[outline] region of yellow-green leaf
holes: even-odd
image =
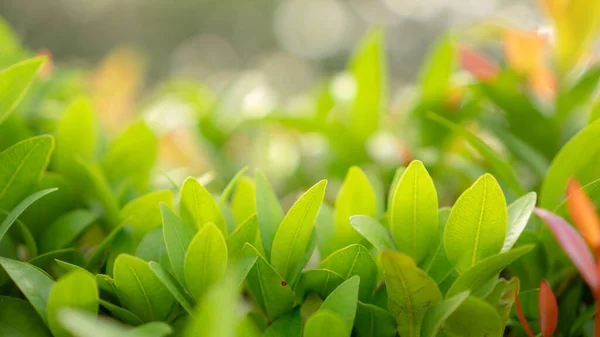
[[[194,178],[190,176],[184,183],[180,195],[180,214],[184,222],[189,226],[196,229],[200,229],[209,223],[215,224],[221,231],[226,238],[228,233],[226,223],[220,210],[217,204],[210,193]]]
[[[45,61],[45,58],[41,57],[37,57],[16,64],[1,71],[0,72],[0,97],[3,97],[0,100],[0,124],[6,119],[28,90],[37,72]]]

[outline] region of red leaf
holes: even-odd
[[[593,291],[594,293],[598,293],[600,284],[598,272],[591,253],[586,243],[573,227],[562,218],[545,209],[537,208],[533,212],[544,221],[548,226],[556,239],[562,248],[569,257],[579,272],[583,279]]]
[[[558,307],[557,302],[555,296],[547,282],[544,280],[542,280],[539,291],[538,302],[539,311],[540,319],[540,326],[543,337],[552,337],[556,329],[558,320]]]
[[[494,79],[499,72],[497,64],[492,60],[486,56],[463,44],[459,49],[459,58],[461,67],[471,73],[474,77],[483,82],[488,82]]]
[[[519,320],[522,326],[529,337],[535,337],[535,335],[532,331],[524,314],[520,303],[519,296],[519,292],[518,290],[515,296],[515,307],[517,314]]]
[[[566,200],[566,204],[570,215],[582,236],[597,252],[600,248],[600,221],[594,205],[587,195],[576,180],[573,179],[568,182],[567,191],[568,196]]]

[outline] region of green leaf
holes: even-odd
[[[80,271],[74,271],[59,279],[52,288],[49,294],[47,308],[48,324],[55,337],[68,337],[72,335],[63,328],[58,319],[58,313],[61,308],[67,307],[75,309],[83,310],[97,315],[99,303],[98,290],[95,277],[88,272]]]
[[[52,159],[52,167],[56,171],[66,175],[77,175],[75,158],[80,158],[86,161],[90,162],[94,161],[96,150],[96,127],[92,101],[84,97],[77,97],[69,106],[62,116],[55,130],[56,146]]]
[[[0,224],[0,240],[3,238],[12,225],[23,212],[33,203],[44,196],[57,190],[58,189],[53,188],[40,191],[31,195],[24,200],[13,209]]]
[[[271,256],[271,264],[286,281],[291,282],[297,279],[304,266],[302,262],[312,234],[316,218],[323,200],[327,182],[323,180],[312,187],[298,199],[285,216],[274,237]]]
[[[581,170],[596,157],[600,150],[600,142],[597,141],[600,136],[600,121],[597,121],[584,128],[567,143],[554,158],[548,170],[541,187],[540,196],[540,207],[548,209],[554,209],[560,203],[563,198],[566,188],[568,180],[573,177],[577,178]],[[587,181],[582,181],[582,183],[587,183]]]
[[[155,136],[148,126],[143,122],[137,122],[124,131],[121,135],[110,143],[102,163],[102,168],[105,173],[108,180],[112,182],[116,182],[127,177],[133,185],[138,191],[143,192],[146,190],[151,169],[153,168],[157,155],[157,140]]]
[[[301,315],[300,308],[298,307],[275,321],[264,331],[263,337],[301,337],[302,333],[302,319]]]
[[[119,215],[121,222],[125,222],[132,226],[132,232],[135,242],[139,242],[144,235],[160,227],[162,220],[160,204],[163,204],[170,208],[173,208],[173,193],[169,190],[160,190],[142,196],[130,202],[123,207]]]
[[[174,300],[168,290],[150,269],[146,262],[136,257],[126,254],[121,254],[116,260],[114,266],[114,283],[122,303],[124,307],[128,309],[138,316],[142,321],[147,322],[159,320],[165,320],[171,311],[174,304]]]
[[[169,291],[176,300],[184,309],[189,315],[192,315],[193,310],[191,301],[185,292],[175,278],[158,263],[153,261],[152,260],[149,264],[150,269],[155,275]]]
[[[244,177],[244,176],[248,169],[247,165],[241,169],[235,175],[229,182],[224,189],[223,192],[220,197],[219,200],[218,204],[221,205],[225,204],[228,200],[241,178]]]
[[[448,259],[459,273],[463,273],[478,262],[500,252],[502,248],[507,228],[507,211],[505,198],[500,187],[492,175],[486,174],[480,178],[466,191],[460,196],[451,211],[444,234],[444,246]]]
[[[185,329],[183,336],[188,337],[208,336],[213,337],[235,337],[235,329],[237,321],[236,317],[237,286],[232,277],[226,277],[223,282],[218,283],[208,291],[199,304],[195,309],[193,318]]]
[[[525,191],[519,182],[518,176],[517,175],[508,161],[500,157],[493,149],[474,134],[461,126],[433,113],[429,113],[428,118],[456,133],[465,138],[469,143],[482,157],[488,161],[493,173],[509,186],[512,191],[518,194],[523,194]]]
[[[37,57],[16,64],[0,71],[0,97],[3,97],[0,101],[0,124],[5,120],[27,92],[39,69],[46,60],[42,57]]]
[[[109,184],[100,168],[96,165],[89,163],[77,157],[76,162],[78,166],[78,170],[82,173],[82,178],[80,183],[84,192],[84,196],[89,202],[100,205],[104,213],[105,223],[100,223],[103,225],[103,229],[107,232],[120,225],[119,216],[119,204],[113,193]]]
[[[413,161],[404,172],[399,182],[393,197],[390,221],[392,235],[398,250],[411,256],[418,263],[425,258],[430,248],[436,240],[438,224],[438,198],[433,182],[422,162],[418,161]]]
[[[335,220],[333,210],[327,203],[323,203],[320,209],[315,222],[315,231],[317,235],[319,252],[322,258],[329,256],[334,250],[333,245],[335,233]]]
[[[418,268],[411,257],[402,253],[389,251],[384,251],[380,255],[388,297],[388,309],[396,321],[400,335],[404,337],[416,337],[420,336],[422,324],[425,315],[430,306],[434,305],[442,300],[442,295],[436,283],[423,271]]]
[[[29,302],[14,297],[0,296],[0,336],[15,337],[52,337],[43,321],[38,315]]]
[[[532,250],[535,246],[531,245],[526,245],[511,250],[507,252],[492,256],[478,263],[459,276],[447,293],[447,296],[453,296],[465,291],[469,290],[474,294],[478,292],[481,288],[485,286],[505,268],[522,256]]]
[[[438,210],[438,229],[437,240],[435,245],[435,249],[431,250],[426,258],[419,266],[423,270],[433,279],[439,284],[446,279],[453,269],[451,264],[448,259],[445,251],[443,238],[446,224],[450,214],[450,208],[442,208]]]
[[[234,216],[236,226],[241,224],[251,216],[256,213],[255,204],[256,206],[255,194],[255,184],[249,177],[241,177],[238,182],[231,202],[232,212]]]
[[[261,172],[257,169],[255,178],[256,184],[256,208],[262,242],[263,242],[265,253],[267,257],[271,256],[272,243],[279,226],[284,217],[284,214],[276,194],[267,180]]]
[[[331,271],[340,276],[345,280],[347,280],[356,274],[360,277],[359,298],[362,301],[366,301],[371,298],[377,282],[377,266],[373,260],[369,251],[364,247],[360,245],[351,245],[333,253],[319,264],[316,269],[322,269]]]
[[[247,284],[250,295],[270,320],[274,320],[280,317],[292,309],[295,303],[294,293],[292,292],[291,288],[277,272],[252,245],[247,243],[244,250],[247,254],[258,256],[258,258],[247,277]]]
[[[2,257],[0,257],[0,264],[20,290],[32,305],[44,322],[47,322],[47,317],[46,310],[49,296],[51,290],[54,285],[54,281],[44,272],[30,264],[17,261]]]
[[[433,337],[438,336],[445,322],[459,307],[470,295],[470,291],[466,291],[455,296],[442,301],[434,305],[426,312],[423,322],[421,333],[421,337]]]
[[[40,136],[27,139],[14,145],[0,153],[0,161],[2,168],[0,172],[0,209],[11,209],[24,198],[31,193],[32,189],[37,185],[40,180],[42,175],[46,168],[54,146],[54,139],[50,136]]]
[[[69,261],[73,264],[79,265],[84,263],[84,260],[82,254],[74,248],[66,248],[45,253],[37,256],[29,260],[28,263],[32,265],[41,269],[45,268],[55,260],[58,259]]]
[[[133,313],[126,309],[122,308],[104,300],[100,300],[100,304],[110,312],[112,316],[124,322],[124,323],[136,326],[143,324],[143,321]]]
[[[168,256],[164,240],[163,232],[162,228],[157,228],[144,236],[139,244],[135,250],[135,256],[139,257],[148,262],[153,261],[160,263],[163,266],[170,271],[172,270]]]
[[[356,231],[360,234],[379,251],[388,250],[394,250],[395,248],[392,236],[385,227],[376,220],[366,215],[355,215],[350,218],[350,222]]]
[[[503,327],[501,326],[500,319],[495,309],[489,304],[483,300],[476,297],[470,296],[459,307],[448,319],[445,326],[445,330],[457,336],[477,336],[498,337],[502,336]]]
[[[96,215],[85,209],[78,209],[65,214],[52,223],[47,229],[45,234],[40,243],[40,248],[41,252],[48,252],[61,249],[66,248],[86,231],[96,220]]]
[[[451,76],[454,72],[456,57],[455,58],[456,51],[454,45],[454,39],[450,36],[446,36],[439,40],[428,54],[421,70],[420,80],[421,84],[421,102],[436,103],[442,100],[447,94]]]
[[[239,259],[243,256],[243,251],[245,243],[250,243],[260,251],[261,246],[258,220],[256,215],[254,215],[241,224],[236,229],[227,239],[228,259],[232,261],[235,261]]]
[[[359,301],[357,310],[355,328],[358,337],[395,337],[397,333],[396,323],[393,317],[386,311],[374,305],[360,302]]]
[[[210,193],[194,178],[190,177],[184,182],[180,196],[180,215],[184,222],[189,226],[199,229],[203,228],[206,224],[211,223],[215,224],[221,231],[226,238],[228,233],[226,223],[218,206]]]
[[[86,269],[90,270],[94,270],[98,269],[105,259],[108,253],[108,250],[112,243],[121,232],[126,224],[122,224],[111,231],[109,235],[104,238],[104,239],[98,246],[94,251],[86,264]]]
[[[507,212],[508,216],[508,226],[503,246],[501,252],[505,252],[511,249],[525,228],[531,215],[536,203],[537,196],[535,192],[531,192],[518,199],[508,206]]]
[[[367,177],[359,167],[351,167],[348,172],[337,197],[334,210],[335,222],[335,244],[334,249],[342,248],[351,244],[360,243],[364,241],[361,235],[352,226],[349,220],[351,216],[359,214],[375,218],[377,215],[377,206],[375,193]]]
[[[233,278],[238,286],[241,287],[243,286],[245,280],[254,266],[259,256],[252,255],[248,255],[244,257],[233,263],[228,266],[228,270],[233,274]]]
[[[334,312],[340,315],[346,324],[348,331],[351,331],[353,326],[357,308],[360,277],[356,276],[353,276],[337,287],[324,301],[319,310],[324,310]]]
[[[342,337],[349,336],[350,332],[341,316],[335,313],[328,311],[318,311],[307,320],[304,329],[304,337]]]
[[[504,328],[507,325],[512,308],[519,290],[520,283],[519,279],[515,277],[509,281],[502,279],[499,280],[490,294],[485,297],[485,300],[495,308],[500,318],[501,324]]]
[[[163,231],[164,240],[168,255],[174,275],[180,284],[184,284],[185,280],[184,271],[184,263],[185,257],[188,247],[194,236],[194,232],[180,220],[174,212],[165,204],[161,204],[160,207],[162,215]]]
[[[117,290],[114,284],[114,280],[110,276],[103,274],[96,274],[96,279],[101,297],[106,299],[115,303],[120,303],[120,301]],[[141,324],[141,320],[139,320],[140,325]]]
[[[207,224],[196,234],[190,243],[185,256],[184,265],[184,275],[186,287],[190,294],[195,300],[199,301],[205,292],[214,284],[221,280],[225,274],[227,266],[227,248],[225,240],[218,228],[212,224]]]
[[[353,104],[353,111],[350,123],[350,127],[354,134],[360,139],[365,139],[372,134],[379,130],[382,112],[387,103],[386,69],[384,41],[383,29],[372,29],[362,40],[353,55],[348,68],[354,77],[356,84],[356,92]]]
[[[63,326],[76,337],[104,337],[108,336],[115,337],[165,337],[169,335],[173,332],[170,326],[161,322],[152,322],[133,328],[128,328],[109,319],[103,318],[99,318],[84,311],[76,310],[68,308],[63,308],[59,314],[59,319]]]

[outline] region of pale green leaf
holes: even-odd
[[[444,300],[431,307],[426,313],[423,322],[421,333],[420,337],[436,337],[440,332],[445,322],[458,308],[469,296],[471,292],[467,291]]]
[[[307,320],[304,329],[303,337],[345,337],[351,335],[342,317],[335,313],[328,311],[318,311]]]
[[[255,186],[254,182],[249,177],[241,177],[238,182],[232,197],[231,206],[236,226],[241,224],[251,216],[256,213]]]
[[[502,250],[500,251],[505,252],[511,249],[525,228],[536,204],[537,196],[535,192],[531,192],[518,199],[508,206],[507,212],[508,218],[508,226]]]
[[[139,197],[125,205],[121,210],[119,216],[121,222],[125,222],[131,226],[133,235],[135,242],[139,242],[144,235],[160,227],[162,220],[160,204],[163,204],[170,208],[173,208],[173,193],[169,190],[159,190]]]
[[[220,210],[217,204],[210,193],[194,178],[190,177],[184,183],[180,195],[180,215],[184,222],[189,226],[196,229],[200,229],[209,223],[215,224],[221,231],[226,238],[228,233],[227,226]]]
[[[163,229],[163,233],[165,244],[172,269],[177,280],[183,285],[185,281],[184,270],[184,263],[185,257],[188,247],[194,236],[194,232],[180,220],[174,212],[165,204],[161,204],[160,207],[162,215]]]
[[[350,218],[350,222],[356,231],[360,234],[379,251],[387,250],[394,250],[395,248],[392,236],[384,226],[376,220],[366,215],[355,215]]]
[[[255,178],[256,184],[256,208],[261,237],[263,244],[266,256],[270,258],[273,239],[280,224],[284,217],[284,214],[276,194],[267,180],[261,172],[257,169]]]
[[[324,310],[334,312],[340,315],[346,324],[348,331],[351,331],[353,326],[357,308],[360,277],[356,276],[353,276],[338,286],[324,301],[319,310]]]
[[[36,57],[16,64],[0,71],[0,97],[3,97],[0,101],[0,124],[5,120],[27,92],[39,69],[46,60],[42,57]]]

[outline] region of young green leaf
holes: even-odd
[[[48,324],[55,337],[67,337],[71,336],[69,332],[65,330],[59,322],[58,313],[62,308],[67,307],[86,311],[93,314],[97,314],[99,303],[99,299],[98,290],[95,277],[88,272],[80,271],[74,271],[59,279],[52,288],[49,295],[47,306]]]
[[[0,97],[3,97],[0,101],[0,125],[6,119],[28,90],[38,70],[46,60],[42,57],[37,57],[16,64],[0,71]]]
[[[380,255],[388,297],[388,305],[389,311],[395,318],[400,335],[407,337],[416,337],[420,336],[423,319],[429,307],[436,304],[442,300],[442,295],[436,283],[423,271],[418,268],[411,257],[402,253],[390,251],[384,251]]]
[[[438,219],[438,202],[437,193],[432,180],[421,161],[413,161],[404,172],[399,182],[393,197],[390,221],[392,235],[398,250],[409,255],[418,263],[424,259],[437,237]]]
[[[573,177],[577,177],[582,168],[594,158],[595,158],[600,150],[600,142],[596,142],[600,135],[600,121],[596,121],[583,129],[566,144],[554,158],[541,186],[540,197],[540,207],[549,209],[553,209],[558,206],[563,197],[567,184],[568,180]]]
[[[256,203],[256,210],[260,228],[260,232],[266,256],[270,258],[273,239],[280,224],[284,217],[284,214],[276,194],[267,180],[261,172],[257,169],[255,178],[256,186],[256,195],[255,199]]]
[[[319,310],[307,320],[304,329],[303,337],[342,337],[349,336],[350,332],[347,327],[342,317],[338,314],[326,310],[322,311]]]
[[[445,327],[446,331],[453,335],[460,336],[477,336],[498,337],[502,336],[503,327],[501,326],[500,319],[497,312],[490,304],[479,298],[471,296],[466,299],[447,320]]]
[[[285,315],[273,322],[265,331],[263,337],[301,337],[302,333],[302,319],[300,310],[299,306]]]
[[[33,203],[44,196],[57,190],[54,188],[40,191],[31,195],[24,200],[15,207],[4,219],[0,225],[0,240],[3,238],[12,225],[27,208]]]
[[[222,214],[211,194],[194,178],[190,177],[184,182],[180,196],[180,213],[181,217],[185,223],[195,229],[201,229],[208,223],[213,223],[218,227],[226,238],[228,233],[226,224]]]
[[[353,111],[350,123],[351,130],[360,139],[365,139],[379,129],[383,107],[387,105],[386,70],[383,30],[379,29],[372,29],[362,40],[362,41],[355,51],[348,67],[356,82],[356,93],[353,104]]]
[[[500,318],[501,324],[504,328],[507,325],[516,296],[519,290],[520,282],[518,278],[515,277],[509,281],[502,279],[498,280],[493,290],[484,299],[495,308]]]
[[[68,176],[77,174],[75,158],[77,157],[90,162],[94,161],[96,149],[96,131],[95,118],[92,101],[88,98],[82,97],[77,97],[69,106],[62,116],[55,129],[56,147],[52,159],[52,166],[54,170]]]
[[[219,199],[218,205],[222,205],[226,203],[236,187],[240,180],[246,173],[249,167],[245,166],[236,173],[235,175],[229,182],[224,189]]]
[[[225,240],[218,228],[214,225],[209,223],[204,226],[194,237],[190,243],[185,256],[184,265],[184,275],[186,288],[194,299],[199,301],[205,292],[214,284],[224,277],[227,266],[227,248]]]
[[[36,256],[27,262],[32,265],[41,269],[45,268],[55,260],[58,259],[69,261],[73,264],[79,265],[83,265],[85,261],[81,253],[74,248],[67,248],[49,252]]]
[[[478,262],[500,252],[502,248],[507,228],[507,210],[505,198],[500,187],[492,175],[486,174],[480,178],[466,191],[461,195],[452,209],[446,227],[444,235],[444,246],[448,259],[459,273],[463,273]]]
[[[174,304],[174,300],[168,290],[150,269],[146,262],[136,257],[126,254],[121,254],[116,260],[114,266],[114,283],[119,295],[122,304],[145,322],[160,320],[164,320],[169,314]]]
[[[168,270],[171,271],[171,267],[163,236],[163,232],[162,228],[157,228],[150,232],[143,237],[141,241],[136,248],[134,255],[148,262],[153,261],[158,262]]]
[[[386,311],[374,305],[360,302],[359,301],[356,315],[355,328],[358,337],[395,337],[397,333],[396,323],[393,316],[392,316]]]
[[[191,301],[188,296],[174,277],[157,262],[152,261],[148,263],[151,270],[155,275],[169,291],[176,300],[184,309],[191,316],[193,310]]]
[[[320,209],[315,222],[315,231],[317,235],[318,243],[318,247],[320,254],[322,258],[329,256],[335,249],[333,249],[334,245],[335,229],[335,220],[333,210],[327,203],[323,203]]]
[[[228,259],[232,261],[240,259],[243,255],[243,250],[245,243],[249,243],[256,247],[260,250],[261,246],[259,228],[258,220],[256,215],[250,217],[236,228],[236,229],[227,239]]]
[[[321,269],[328,270],[340,276],[346,281],[354,275],[360,276],[359,297],[360,301],[367,301],[371,298],[377,282],[377,266],[373,260],[369,251],[364,247],[360,245],[352,245],[334,252],[317,266],[317,269]]]
[[[346,324],[348,331],[351,331],[353,326],[357,308],[358,299],[358,295],[360,280],[360,276],[353,276],[337,287],[324,301],[319,310],[331,311],[340,315]]]
[[[228,267],[228,271],[234,275],[232,277],[238,286],[241,287],[243,286],[245,280],[258,259],[258,256],[254,255],[248,255],[232,263]]]
[[[114,280],[110,276],[103,274],[96,274],[96,280],[99,290],[101,297],[114,303],[120,303],[118,292],[114,284]],[[140,324],[143,323],[139,319]]]
[[[257,256],[259,257],[247,276],[247,284],[250,295],[270,320],[274,320],[280,317],[292,309],[295,303],[294,293],[292,292],[291,288],[277,272],[252,245],[246,243],[244,251],[248,254]]]
[[[525,245],[511,250],[507,252],[495,255],[484,260],[478,263],[459,276],[447,293],[447,296],[453,296],[468,290],[475,294],[491,280],[501,272],[505,268],[522,256],[531,251],[535,247],[532,245]]]
[[[508,218],[508,226],[503,246],[501,252],[505,252],[511,249],[525,228],[532,213],[535,206],[537,197],[535,192],[531,192],[518,199],[508,206],[507,212]]]
[[[41,252],[48,252],[65,248],[83,234],[97,219],[95,214],[85,209],[77,209],[65,214],[52,223],[47,229],[45,235],[41,240],[40,245]]]
[[[107,251],[117,236],[122,232],[126,224],[121,224],[121,225],[112,230],[109,235],[107,235],[104,239],[93,252],[86,264],[86,269],[91,270],[96,270],[102,264],[106,257],[108,253]]]
[[[304,256],[309,244],[318,212],[324,197],[325,190],[327,182],[323,180],[312,187],[296,201],[284,218],[276,233],[273,241],[271,257],[271,264],[286,281],[292,282],[297,278],[304,267],[302,264]]]
[[[5,296],[0,296],[0,336],[21,337],[52,337],[52,334],[48,330],[44,322],[39,316],[29,302],[18,298]]]
[[[144,235],[160,227],[162,221],[160,204],[163,204],[170,208],[173,208],[173,193],[169,190],[160,190],[142,196],[130,202],[123,207],[119,215],[121,222],[125,222],[132,226],[132,232],[135,242],[139,242]]]
[[[376,217],[377,213],[376,197],[373,189],[367,177],[359,167],[351,167],[347,174],[337,197],[334,210],[335,222],[335,244],[334,249],[342,248],[352,244],[361,243],[363,240],[362,236],[353,228],[350,222],[350,217],[357,214],[372,217]]]
[[[241,224],[251,216],[256,213],[255,186],[254,182],[249,177],[241,177],[238,182],[236,188],[232,197],[231,206],[236,226]]]
[[[445,322],[470,295],[469,290],[451,297],[446,299],[432,306],[426,313],[423,322],[421,333],[421,337],[436,337],[442,329]]]
[[[6,258],[0,256],[0,264],[31,304],[40,316],[44,322],[47,322],[47,314],[46,314],[48,299],[51,290],[55,283],[48,275],[39,269],[29,264]]]
[[[2,163],[2,169],[0,172],[0,209],[11,209],[27,196],[38,183],[47,166],[51,154],[54,147],[54,139],[50,136],[39,136],[30,138],[20,142],[1,152],[0,153],[0,163]]]
[[[111,315],[125,323],[135,326],[142,325],[143,321],[133,313],[128,310],[101,299],[99,303],[111,313]]]
[[[102,168],[105,173],[108,181],[115,182],[121,179],[128,178],[136,189],[142,193],[146,190],[151,169],[153,168],[157,155],[157,140],[155,136],[148,126],[143,122],[137,122],[124,131],[121,135],[110,143],[102,164]]]
[[[395,248],[392,236],[390,234],[387,229],[376,220],[366,215],[355,215],[350,218],[350,222],[356,231],[359,233],[378,250],[382,251],[387,249],[390,250],[394,250]]]
[[[455,39],[450,36],[445,36],[436,42],[433,48],[428,54],[421,70],[420,78],[421,86],[420,91],[422,96],[421,99],[423,102],[432,103],[440,102],[447,94],[450,82],[450,78],[453,73],[455,68],[456,56]]]
[[[185,256],[190,243],[194,236],[194,232],[184,223],[177,216],[165,203],[160,205],[163,226],[162,226],[165,245],[170,262],[174,275],[180,284],[184,284],[185,280],[184,271],[184,266]]]
[[[312,269],[302,273],[300,278],[294,290],[295,293],[298,298],[302,299],[311,294],[316,294],[322,298],[326,298],[338,286],[343,283],[345,279],[340,275],[330,270],[324,269]]]

